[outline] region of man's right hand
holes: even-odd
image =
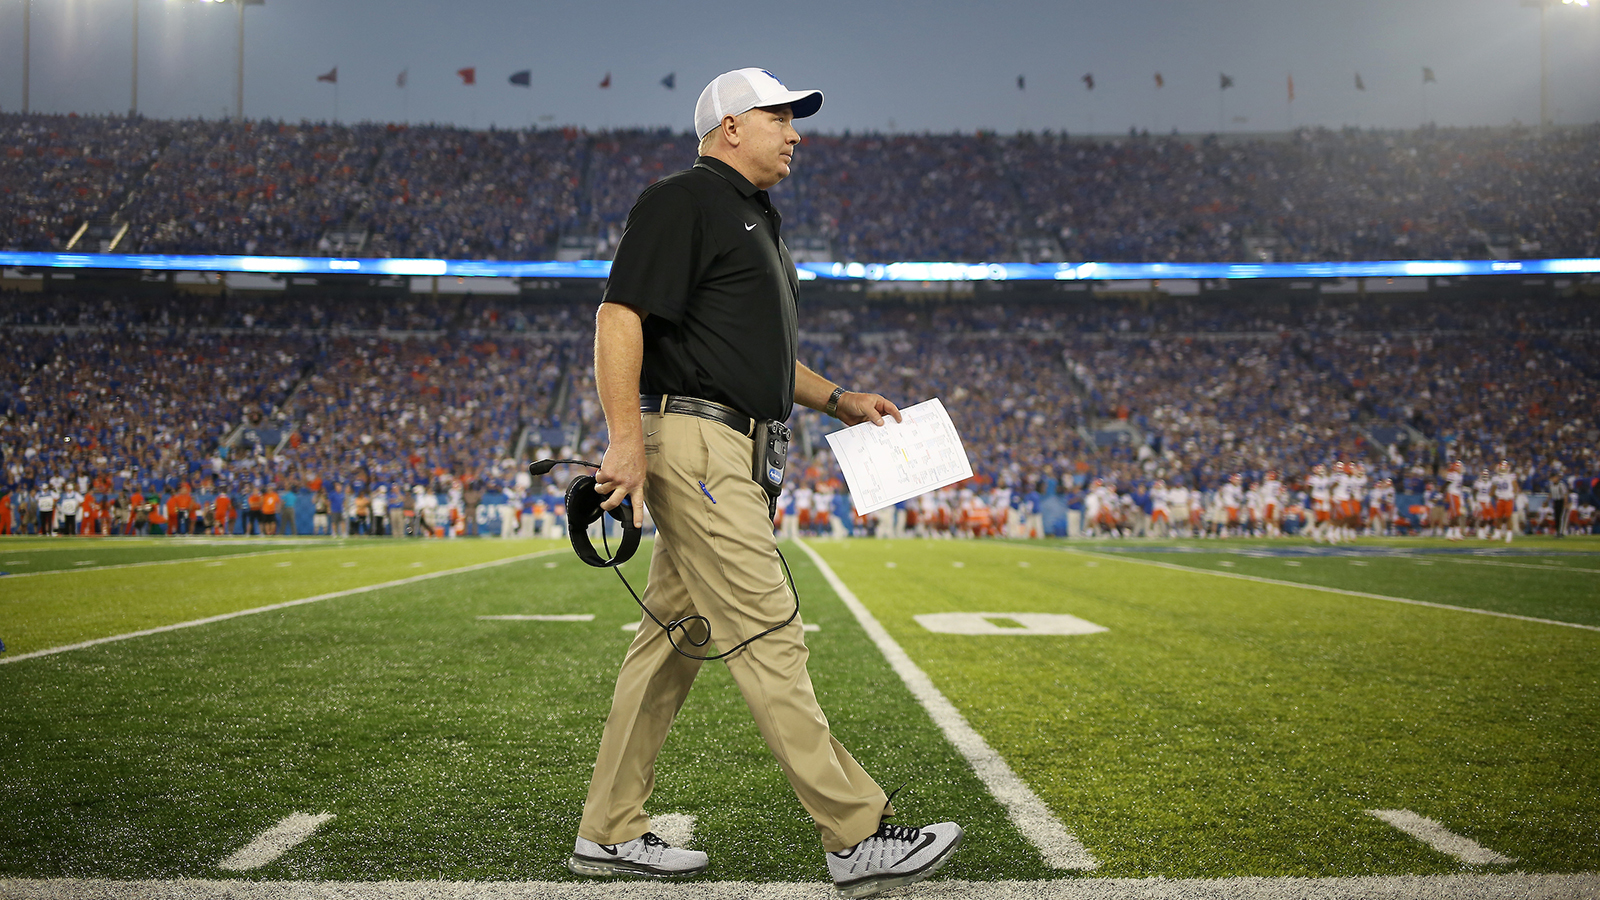
[[[642,325],[645,313],[621,303],[602,302],[596,316],[595,369],[597,390],[612,442],[602,459],[602,465],[596,476],[596,491],[609,496],[600,506],[609,512],[628,500],[633,504],[634,526],[642,528],[646,463],[641,415],[639,408],[639,387],[643,353]]]
[[[643,527],[644,487],[647,469],[644,447],[642,440],[626,441],[610,444],[602,459],[602,464],[595,476],[595,491],[608,497],[601,504],[602,509],[608,511],[615,509],[626,500],[632,503],[634,528]]]

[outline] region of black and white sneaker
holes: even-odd
[[[962,841],[963,832],[958,824],[947,822],[916,828],[894,825],[883,821],[875,834],[850,849],[827,854],[829,872],[840,895],[845,898],[862,898],[893,888],[919,882],[932,874],[945,863]]]
[[[576,839],[574,851],[567,864],[570,871],[577,875],[606,877],[619,875],[658,878],[685,878],[699,874],[707,868],[708,858],[704,852],[673,848],[651,831],[638,838],[617,845],[601,845],[580,837]]]

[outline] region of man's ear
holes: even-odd
[[[730,146],[737,147],[740,142],[739,128],[741,124],[739,118],[731,115],[725,115],[720,126],[722,128],[725,140]]]

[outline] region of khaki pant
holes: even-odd
[[[695,613],[708,619],[715,644],[725,649],[789,618],[794,605],[778,558],[764,491],[751,479],[752,440],[719,423],[691,416],[644,414],[648,471],[645,498],[658,529],[644,603],[664,623]],[[881,816],[891,813],[885,793],[832,736],[809,679],[801,619],[797,617],[789,626],[757,640],[724,661],[765,739],[803,806],[813,818],[825,850],[838,851],[854,846],[877,830]],[[602,844],[626,843],[651,829],[643,807],[653,789],[656,757],[701,665],[675,652],[662,629],[645,616],[622,664],[579,829],[580,837]],[[680,630],[674,634],[686,651],[704,656],[721,651],[690,646]]]

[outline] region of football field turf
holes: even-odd
[[[882,635],[865,628],[807,552],[788,544],[818,692],[839,739],[890,789],[908,825],[951,818],[967,827],[967,842],[938,877],[959,882],[1600,872],[1600,544],[1581,539],[1463,547],[1428,541],[1368,541],[1342,556],[1303,543],[856,541],[809,544]],[[561,882],[617,666],[639,615],[614,575],[582,566],[561,543],[532,541],[74,542],[0,541],[0,640],[0,879]],[[713,856],[705,882],[819,883],[826,874],[811,825],[762,743],[726,671],[707,664],[662,754],[651,813],[693,818],[692,844]],[[1093,859],[1094,869],[1056,869],[1030,829],[890,664],[892,644]],[[296,813],[320,817],[301,842],[257,868],[226,870],[220,864]],[[1500,861],[1467,862],[1403,832],[1370,810],[1410,811]],[[67,882],[0,881],[18,893]],[[639,586],[647,551],[628,570]]]

